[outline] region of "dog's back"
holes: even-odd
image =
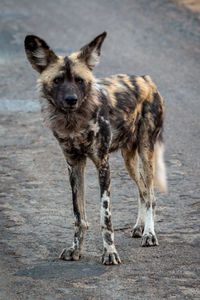
[[[105,91],[107,99],[109,111],[109,118],[112,130],[112,143],[110,147],[110,152],[114,151],[126,145],[129,150],[137,146],[139,136],[138,127],[144,118],[148,128],[148,132],[151,136],[152,143],[154,143],[158,134],[162,130],[164,115],[164,102],[158,91],[156,86],[149,76],[136,76],[132,75],[130,76],[123,74],[118,74],[108,78],[97,80],[98,86],[97,86],[102,92]]]

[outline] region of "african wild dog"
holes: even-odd
[[[154,246],[159,244],[154,229],[154,217],[156,201],[154,195],[153,183],[157,184],[162,190],[166,190],[166,184],[165,167],[163,159],[163,148],[162,135],[164,112],[164,105],[163,100],[156,87],[149,76],[130,76],[122,74],[103,79],[95,79],[91,70],[97,65],[102,44],[106,36],[106,31],[78,51],[66,57],[58,56],[51,50],[44,40],[32,35],[27,36],[25,40],[25,49],[27,57],[33,68],[40,73],[39,88],[41,99],[42,111],[46,124],[52,131],[59,143],[66,159],[72,191],[73,205],[75,220],[75,229],[73,245],[68,249],[64,249],[59,258],[65,260],[78,260],[81,256],[85,232],[88,227],[85,209],[84,190],[84,174],[87,156],[93,161],[98,171],[101,197],[101,225],[104,249],[102,259],[103,264],[117,264],[121,262],[114,244],[114,232],[111,219],[110,202],[110,186],[109,153],[121,149],[127,170],[130,176],[136,183],[139,191],[138,210],[138,218],[132,232],[132,237],[142,237],[142,246]],[[144,172],[139,171],[138,160],[140,156]]]

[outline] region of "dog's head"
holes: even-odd
[[[56,55],[46,42],[37,36],[31,35],[26,36],[24,44],[27,57],[33,68],[40,73],[40,77],[39,82],[41,95],[45,98],[54,106],[63,111],[71,111],[76,110],[80,107],[90,91],[93,80],[92,70],[98,64],[102,44],[106,36],[106,32],[103,32],[88,44],[83,47],[77,52],[74,53],[69,56],[64,57]]]

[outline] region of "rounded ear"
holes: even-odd
[[[57,56],[50,48],[45,41],[38,37],[33,35],[29,35],[25,37],[24,45],[26,54],[29,61],[34,69],[40,73],[51,63],[56,61],[57,60]]]
[[[101,47],[104,40],[107,34],[108,33],[104,32],[103,33],[99,35],[93,40],[91,42],[80,49],[80,53],[78,57],[79,58],[85,61],[87,65],[91,70],[98,64],[101,51]]]

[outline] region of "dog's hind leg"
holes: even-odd
[[[62,254],[61,252],[60,258],[64,260],[78,260],[81,256],[83,247],[84,237],[85,232],[88,227],[85,209],[85,203],[84,194],[85,190],[84,185],[84,174],[86,162],[86,158],[82,158],[79,160],[78,158],[75,162],[68,164],[69,175],[72,192],[73,208],[75,220],[75,226],[74,239],[72,247],[68,249],[63,249]]]
[[[146,213],[146,209],[145,202],[142,195],[143,195],[145,189],[144,180],[141,173],[140,173],[138,161],[138,154],[136,149],[135,149],[131,151],[130,151],[126,147],[122,148],[122,155],[124,159],[125,165],[130,177],[134,180],[138,188],[139,193],[138,200],[138,214],[136,223],[133,228],[132,233],[131,232],[132,237],[138,238],[142,237],[142,236],[144,229]]]
[[[143,123],[140,128],[142,135],[139,144],[138,151],[142,162],[144,178],[145,188],[143,192],[142,196],[145,202],[146,211],[145,224],[141,245],[144,246],[154,246],[158,245],[158,241],[154,229],[154,216],[155,212],[156,200],[154,194],[154,184],[153,180],[154,178],[155,158],[154,143],[145,132],[147,132],[147,127],[145,123]]]

